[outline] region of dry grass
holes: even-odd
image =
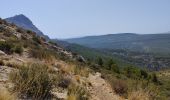
[[[6,64],[5,65],[9,67],[18,69],[22,66],[21,65],[13,62],[6,62]]]
[[[74,65],[70,64],[69,65],[64,63],[60,64],[60,67],[59,67],[61,71],[61,73],[66,74],[70,74],[74,72]]]
[[[50,96],[50,91],[52,87],[52,81],[49,76],[47,70],[48,69],[47,66],[40,64],[32,64],[29,66],[21,66],[23,67],[19,68],[19,71],[15,72],[11,72],[10,74],[10,78],[12,82],[13,82],[15,86],[14,87],[14,91],[20,93],[20,95],[23,95],[27,97],[28,98],[40,99],[49,98]]]
[[[68,89],[68,95],[67,100],[88,100],[89,98],[89,94],[86,89],[80,86],[74,85],[76,84],[71,84]]]
[[[46,49],[38,48],[37,49],[33,49],[29,50],[29,54],[30,53],[32,57],[37,58],[41,60],[44,60],[48,63],[53,62],[54,58],[54,56],[53,52]]]
[[[85,66],[75,66],[74,69],[74,73],[75,75],[79,75],[84,77],[88,77],[89,75],[89,69]]]
[[[128,96],[128,100],[150,100],[150,95],[149,97],[148,92],[141,90],[137,90],[139,91],[134,91],[129,94]]]
[[[75,95],[71,94],[67,97],[67,100],[77,100]]]
[[[10,93],[8,90],[4,89],[0,89],[0,100],[16,100],[16,96],[15,95]]]
[[[79,75],[84,77],[88,77],[90,72],[89,68],[87,66],[76,64],[70,62],[66,63],[62,62],[64,63],[60,64],[59,63],[60,67],[59,69],[60,69],[62,73],[66,74],[70,74]]]

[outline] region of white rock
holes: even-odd
[[[2,51],[0,50],[0,55],[7,55]]]

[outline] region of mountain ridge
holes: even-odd
[[[44,33],[37,28],[30,19],[23,14],[18,14],[20,15],[16,15],[12,17],[10,17],[5,19],[7,22],[16,24],[18,27],[21,27],[28,30],[31,30],[37,33],[37,35],[41,36],[47,39],[48,41],[49,39],[50,38],[46,35],[44,35]]]
[[[103,49],[128,49],[134,51],[138,51],[147,52],[146,48],[149,48],[150,52],[154,51],[155,50],[159,50],[159,52],[168,52],[170,49],[170,42],[169,37],[170,39],[170,35],[169,33],[155,34],[145,34],[127,33],[124,33],[120,34],[112,34],[106,35],[94,36],[90,36],[86,37],[78,38],[65,39],[64,41],[66,41],[70,43],[74,43],[88,47],[92,48]],[[161,51],[162,50],[164,51]]]

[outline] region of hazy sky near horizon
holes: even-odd
[[[170,31],[170,0],[0,0],[1,5],[0,8],[0,17],[5,18],[13,16],[19,14],[23,14],[30,18],[37,27],[46,34],[53,38],[63,38],[78,37],[90,35],[94,35],[109,34],[129,32],[136,33],[141,33],[145,34],[150,33],[157,33],[166,32]]]

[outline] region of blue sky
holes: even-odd
[[[19,14],[23,14],[30,18],[37,27],[52,38],[61,38],[80,37],[82,36],[93,35],[110,34],[128,32],[145,34],[150,33],[157,33],[166,32],[170,31],[170,0],[0,0],[1,5],[0,8],[0,18],[4,18],[12,16]]]

